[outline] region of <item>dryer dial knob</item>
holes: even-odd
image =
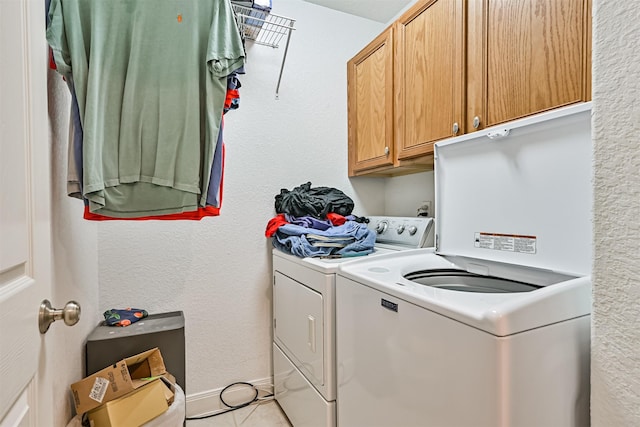
[[[398,235],[402,234],[404,232],[405,228],[405,226],[401,224],[401,225],[398,226],[396,230]]]
[[[411,236],[415,235],[417,231],[417,227],[415,226],[410,226],[409,228],[408,226],[408,231]]]
[[[378,234],[383,234],[386,230],[388,226],[388,222],[386,221],[381,221],[376,224],[375,230],[377,233]]]

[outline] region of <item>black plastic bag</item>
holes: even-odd
[[[286,213],[297,217],[306,216],[311,216],[322,219],[326,218],[326,215],[331,212],[344,216],[350,215],[354,208],[354,203],[352,199],[339,190],[331,187],[319,187],[311,188],[311,183],[308,182],[297,187],[290,191],[286,189],[281,189],[280,194],[275,196],[275,209],[277,213]]]

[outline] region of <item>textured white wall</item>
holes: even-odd
[[[385,190],[385,214],[396,216],[416,216],[418,207],[425,201],[430,201],[432,209],[428,216],[435,216],[435,211],[434,172],[430,171],[391,178],[386,181]]]
[[[48,95],[52,158],[52,235],[53,277],[51,301],[54,308],[63,308],[67,301],[74,300],[80,303],[82,310],[80,322],[72,327],[67,327],[61,322],[56,322],[47,333],[46,341],[59,351],[46,355],[53,360],[49,366],[54,368],[52,374],[53,381],[54,417],[51,425],[64,426],[71,417],[73,405],[69,388],[70,384],[82,378],[84,374],[84,344],[86,336],[91,332],[97,323],[98,298],[97,225],[82,220],[82,202],[76,199],[69,199],[66,194],[66,167],[70,96],[66,85],[59,74],[49,70],[48,81]]]
[[[369,178],[347,179],[346,61],[384,28],[382,24],[337,12],[298,0],[275,0],[273,12],[296,19],[296,27],[291,40],[278,101],[274,96],[284,45],[277,49],[261,46],[249,46],[247,74],[241,77],[241,108],[225,116],[226,168],[222,216],[195,222],[107,222],[98,224],[100,310],[133,306],[155,312],[184,310],[186,321],[188,394],[218,389],[232,382],[268,378],[271,374],[271,270],[270,241],[263,236],[267,221],[274,216],[274,196],[283,188],[290,189],[305,182],[339,188],[355,199],[357,214],[380,214],[385,210],[384,180]]]
[[[594,209],[595,213],[594,240],[595,257],[593,278],[594,292],[592,343],[592,423],[593,427],[640,426],[640,153],[640,109],[637,101],[640,96],[640,52],[638,44],[640,37],[640,3],[636,1],[617,0],[611,1],[594,0],[594,45],[593,126],[595,158]]]

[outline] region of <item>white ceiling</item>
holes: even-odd
[[[384,23],[388,22],[394,17],[413,0],[305,0],[305,1],[329,8],[376,21]]]

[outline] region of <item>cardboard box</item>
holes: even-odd
[[[81,414],[124,395],[148,383],[146,379],[166,374],[166,370],[162,356],[157,347],[127,358],[110,366],[71,385],[71,389],[77,414]]]
[[[169,405],[165,394],[168,388],[163,380],[157,378],[148,382],[139,388],[121,397],[106,403],[88,412],[88,417],[91,427],[138,427],[162,414],[169,409]]]
[[[176,378],[171,373],[166,372],[159,377],[164,382],[166,387],[165,390],[165,395],[167,402],[169,406],[174,402],[175,395],[176,389],[175,391],[175,386],[177,382]]]

